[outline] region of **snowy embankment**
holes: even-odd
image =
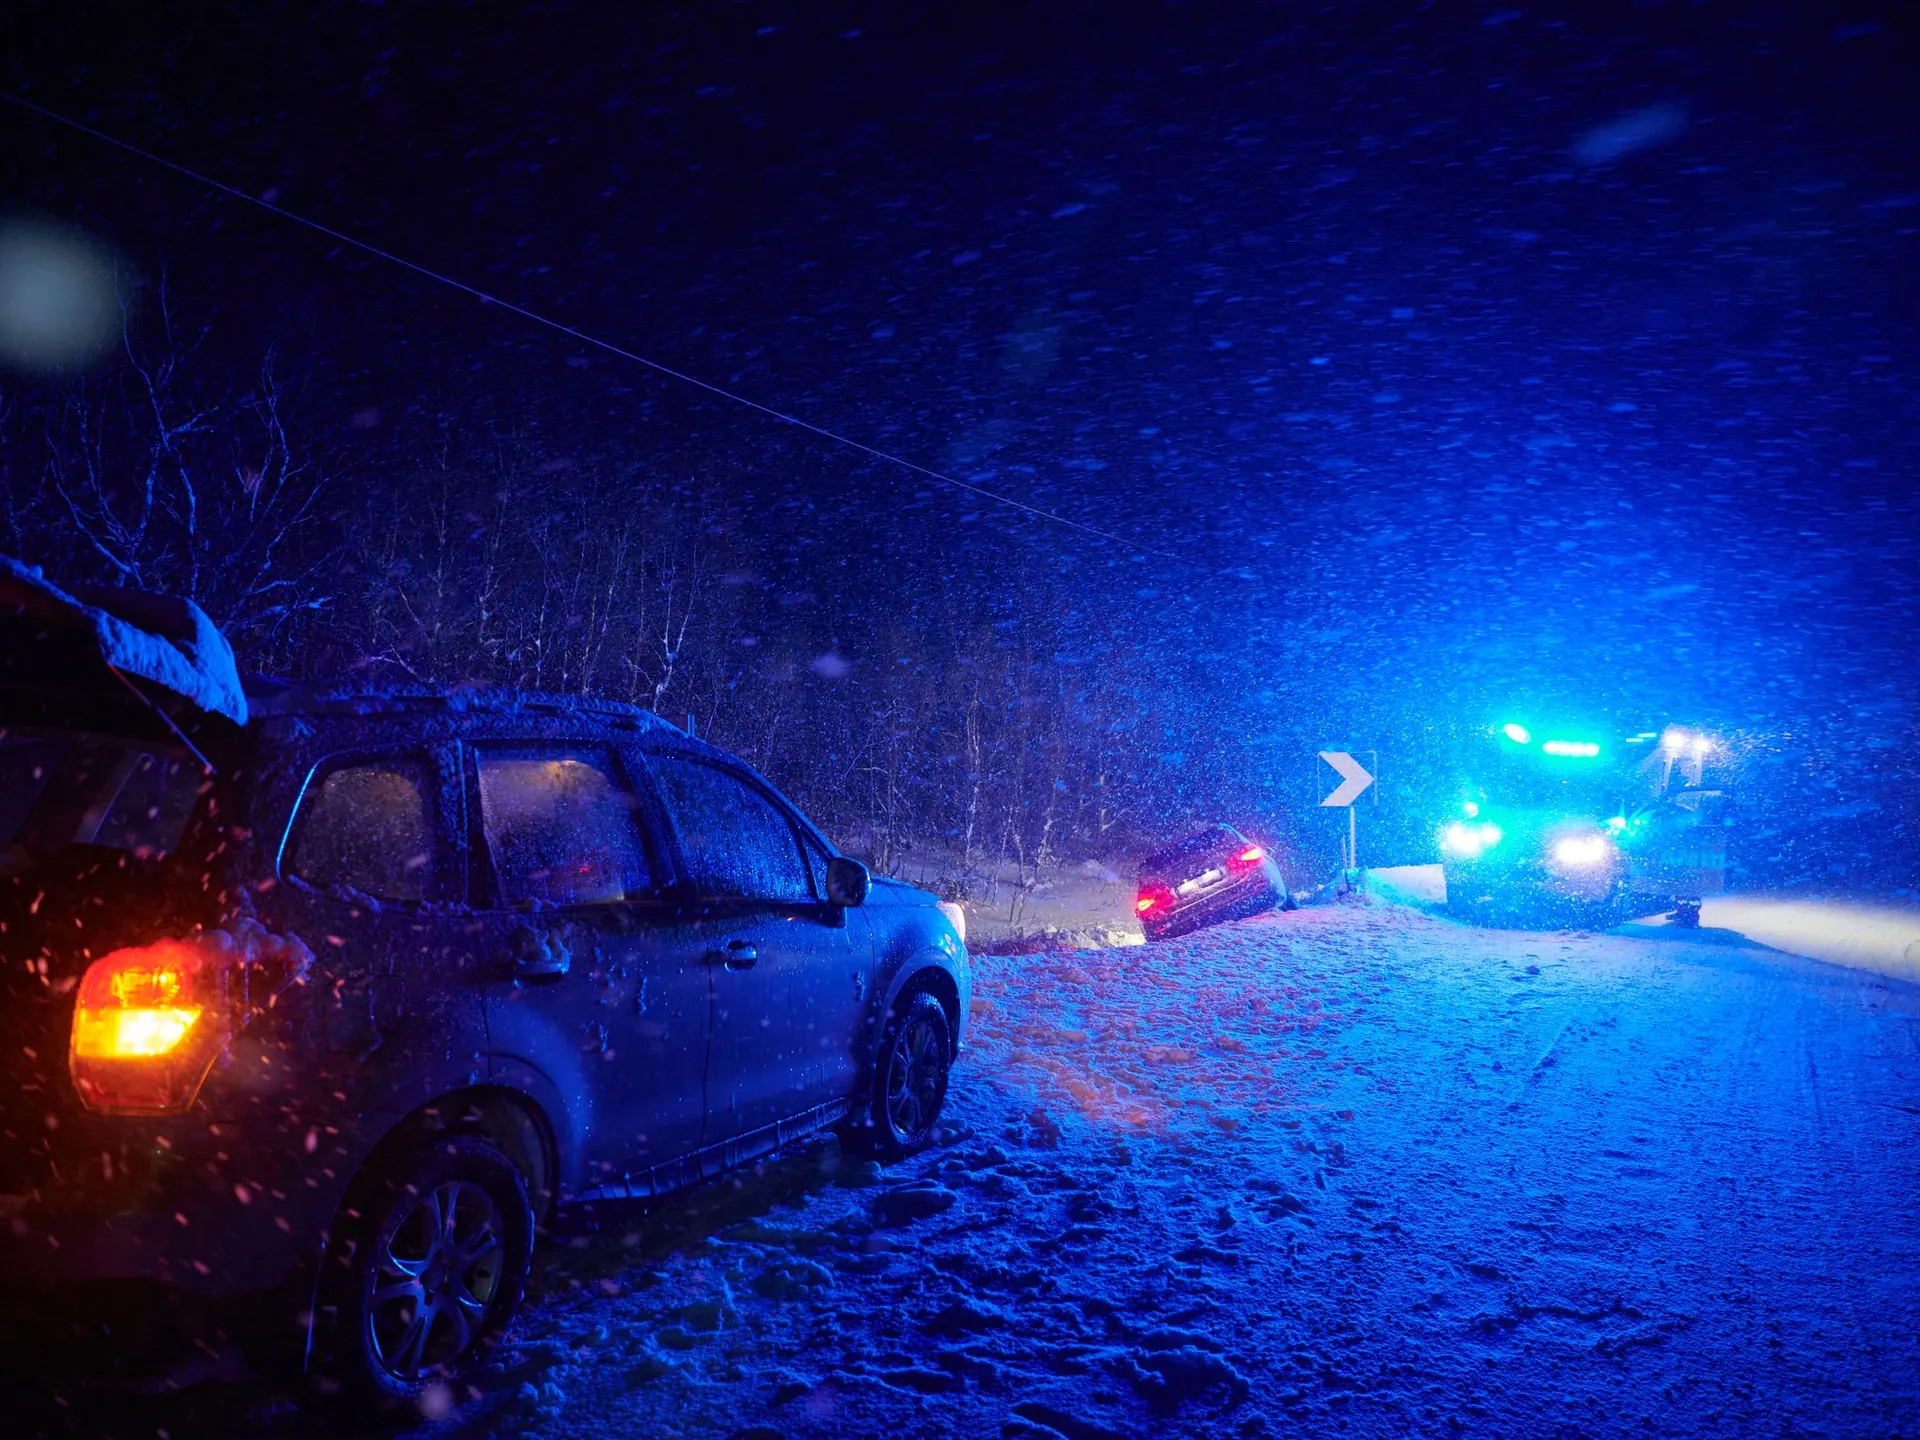
[[[444,1427],[550,1436],[1188,1435],[1913,1434],[1920,1423],[1920,988],[1673,930],[1601,935],[1478,931],[1380,904],[1276,914],[1145,949],[980,960],[972,1045],[956,1074],[945,1144],[888,1171],[842,1161],[830,1140],[650,1216],[616,1216],[556,1247],[487,1399],[447,1417]]]
[[[928,850],[901,868],[901,878],[947,895],[962,893],[970,949],[983,953],[1030,953],[1138,945],[1145,941],[1134,911],[1136,860],[1120,856],[1024,867],[1011,863],[973,865],[964,884],[955,884],[960,867],[957,857]]]
[[[1706,899],[1701,906],[1700,928],[1709,935],[1736,936],[1776,951],[1907,980],[1920,981],[1920,910],[1873,905],[1846,898],[1820,898],[1779,895],[1734,895]],[[1438,865],[1398,867],[1367,872],[1367,890],[1385,900],[1426,907],[1445,904],[1445,883]],[[1664,914],[1639,917],[1634,924],[1661,927],[1669,923]]]
[[[1913,981],[1920,981],[1920,911],[1862,905],[1851,901],[1804,898],[1731,896],[1704,901],[1701,910],[1702,927],[1731,931],[1776,950]]]
[[[997,885],[989,896],[966,903],[970,941],[977,949],[1003,952],[1123,946],[1144,940],[1133,912],[1132,861],[1123,859],[1044,868],[1024,890],[1008,882]],[[1780,896],[1728,896],[1706,900],[1700,913],[1703,927],[1740,936],[1776,951],[1920,982],[1920,910],[1869,905],[1851,899]],[[1427,909],[1445,905],[1445,885],[1439,865],[1410,865],[1367,870],[1365,888],[1377,898]],[[1664,925],[1664,919],[1648,915],[1635,923]]]

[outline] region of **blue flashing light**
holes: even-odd
[[[1502,726],[1502,732],[1505,736],[1516,744],[1525,745],[1531,742],[1531,734],[1525,727],[1515,723],[1508,723]]]
[[[1463,805],[1463,810],[1465,815],[1470,818],[1477,817],[1479,813],[1479,805],[1473,801],[1466,801]]]
[[[1547,754],[1565,757],[1590,758],[1599,755],[1600,746],[1592,742],[1560,740],[1556,739],[1544,742],[1541,749]]]

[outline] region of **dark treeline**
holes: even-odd
[[[647,706],[750,758],[855,852],[965,892],[1032,880],[1044,862],[1122,856],[1200,819],[1229,818],[1293,854],[1302,879],[1332,869],[1338,816],[1315,808],[1318,747],[1378,747],[1382,781],[1363,821],[1369,862],[1424,863],[1446,810],[1460,740],[1507,708],[1715,728],[1732,747],[1747,820],[1733,849],[1740,884],[1912,886],[1914,676],[1874,653],[1907,626],[1900,566],[1844,567],[1839,549],[1792,550],[1761,531],[1797,523],[1788,512],[1673,547],[1611,499],[1582,523],[1614,527],[1569,560],[1540,503],[1579,488],[1538,461],[1474,495],[1437,467],[1392,510],[1347,505],[1290,476],[1278,515],[1241,536],[1255,569],[1207,572],[1018,521],[958,494],[860,464],[761,421],[717,427],[679,413],[590,440],[551,395],[385,413],[349,398],[326,362],[187,319],[153,283],[139,290],[120,353],[85,377],[0,385],[0,544],[58,577],[182,593],[203,604],[258,673],[375,684],[485,685],[596,694]],[[611,387],[608,400],[645,417],[656,400]],[[1896,526],[1871,542],[1893,556],[1909,538]],[[1677,535],[1691,528],[1681,511],[1654,522]]]
[[[288,356],[265,353],[250,368],[211,358],[210,332],[181,320],[154,294],[129,323],[122,352],[88,377],[10,389],[0,396],[0,464],[7,550],[61,578],[186,594],[228,632],[247,670],[291,679],[514,688],[600,695],[644,706],[750,758],[838,836],[888,871],[910,867],[963,893],[1033,878],[1043,864],[1130,849],[1214,800],[1188,783],[1208,743],[1195,729],[1195,693],[1221,655],[1168,660],[1139,644],[1138,615],[1089,601],[1082,566],[1022,562],[1020,545],[989,536],[990,584],[960,554],[889,543],[890,517],[832,515],[813,499],[744,496],[723,477],[669,474],[640,460],[580,457],[527,415],[466,428],[443,417],[428,426],[411,461],[370,481],[350,423],[343,428]]]

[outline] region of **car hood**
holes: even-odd
[[[871,876],[867,905],[901,905],[930,907],[939,904],[939,897],[931,892],[891,877],[876,874]]]

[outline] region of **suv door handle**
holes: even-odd
[[[524,925],[515,927],[509,939],[509,970],[517,983],[552,983],[564,977],[570,970],[571,955],[559,936],[540,932]]]
[[[758,956],[755,942],[744,939],[736,939],[727,942],[719,957],[728,969],[739,970],[750,968],[756,964]]]

